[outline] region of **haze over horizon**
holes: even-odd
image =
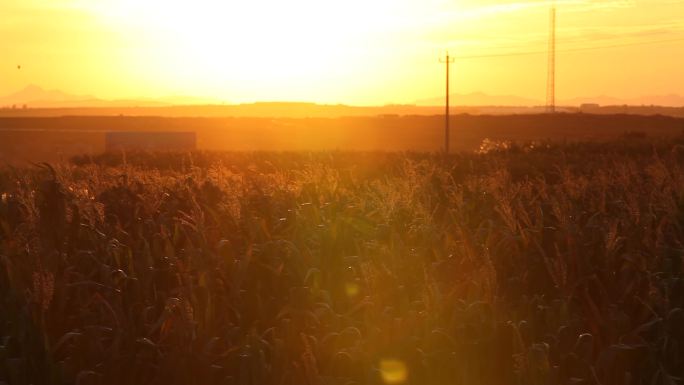
[[[93,95],[106,100],[159,99],[161,95],[191,95],[203,100],[231,103],[245,103],[261,101],[304,101],[325,104],[369,105],[410,104],[439,97],[443,89],[443,67],[436,61],[446,48],[459,58],[453,67],[452,90],[457,94],[513,95],[522,99],[543,101],[546,81],[546,46],[549,3],[545,1],[469,0],[378,0],[371,3],[359,0],[345,2],[302,0],[283,2],[267,0],[228,3],[217,0],[180,1],[88,0],[4,0],[0,5],[0,34],[17,37],[0,41],[0,95],[8,95],[32,83],[73,95]],[[675,0],[558,0],[557,100],[561,101],[606,94],[617,100],[635,100],[650,95],[672,95],[684,89],[684,2]]]
[[[73,95],[60,90],[47,90],[37,85],[31,84],[20,90],[7,95],[0,95],[0,108],[86,108],[133,107],[193,106],[208,105],[236,105],[253,103],[241,103],[227,104],[221,101],[187,95],[163,96],[151,98],[104,99],[94,95]],[[593,103],[605,106],[615,106],[619,105],[642,106],[684,107],[684,96],[677,94],[653,95],[629,99],[623,99],[605,95],[580,97],[558,101],[560,106],[576,107],[586,103]],[[466,94],[451,93],[452,108],[465,107],[499,106],[504,107],[535,107],[544,105],[541,100],[526,98],[514,95],[492,95],[481,92],[474,92]],[[418,107],[439,106],[443,105],[444,96],[423,99],[401,105]],[[314,104],[327,105],[313,101],[284,100],[278,101],[261,100],[252,102],[258,104],[271,103]],[[379,105],[362,107],[374,107],[391,106],[392,104]],[[353,104],[335,104],[353,107]]]

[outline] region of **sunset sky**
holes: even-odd
[[[0,96],[14,92],[29,84],[110,99],[190,95],[231,103],[259,101],[289,100],[366,105],[371,104],[404,103],[439,96],[443,91],[443,68],[437,61],[447,48],[455,56],[496,56],[458,59],[454,66],[452,87],[455,93],[484,92],[497,95],[516,95],[541,100],[545,99],[546,57],[542,52],[546,49],[549,3],[541,1],[471,0],[182,0],[0,0]],[[624,97],[684,92],[684,0],[558,0],[557,98],[603,95]]]

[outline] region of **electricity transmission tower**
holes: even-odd
[[[556,45],[556,8],[555,3],[551,6],[550,13],[549,35],[548,48],[547,82],[546,105],[546,109],[548,113],[555,113],[555,67]]]
[[[446,68],[446,89],[445,112],[445,142],[444,146],[445,154],[449,154],[450,130],[450,119],[449,96],[449,91],[450,65],[455,62],[455,58],[449,56],[448,50],[445,59],[439,59],[440,63],[444,63]]]

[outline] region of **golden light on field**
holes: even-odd
[[[361,104],[410,103],[441,96],[443,75],[437,60],[446,48],[459,58],[454,66],[453,83],[455,93],[483,92],[500,95],[516,95],[539,100],[544,98],[548,2],[527,0],[347,0],[265,0],[243,1],[207,0],[184,1],[176,0],[5,0],[0,3],[0,35],[12,37],[0,40],[0,96],[30,84],[109,99],[184,95],[205,97],[212,101],[243,102],[277,100]],[[557,87],[559,99],[602,94],[625,96],[668,94],[684,89],[680,68],[684,63],[684,2],[664,0],[633,1],[615,0],[558,0],[558,42]]]

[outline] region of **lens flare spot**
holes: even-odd
[[[360,292],[360,286],[358,283],[354,282],[347,282],[345,285],[345,289],[346,293],[349,298],[355,298]]]
[[[394,359],[385,359],[380,361],[380,372],[383,382],[390,385],[395,384],[402,384],[406,382],[408,376],[408,372],[405,364],[403,361]]]

